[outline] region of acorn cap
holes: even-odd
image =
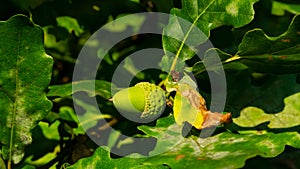
[[[134,87],[123,89],[116,93],[113,97],[113,103],[120,113],[126,117],[132,120],[138,121],[138,122],[152,120],[157,117],[164,111],[165,105],[166,100],[164,92],[160,87],[150,83],[146,82],[139,82],[141,83],[137,83]]]

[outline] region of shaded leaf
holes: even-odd
[[[88,0],[84,1],[78,0],[73,0],[71,1],[47,1],[31,11],[32,13],[33,21],[41,26],[54,25],[56,24],[56,18],[60,16],[71,16],[78,21],[79,25],[83,26],[85,30],[90,30],[88,31],[94,32],[107,22],[109,16],[113,16],[115,18],[120,14],[129,13],[133,13],[142,12],[142,8],[138,3],[131,1],[127,0],[119,1],[98,1]],[[95,22],[95,18],[97,18],[97,22]],[[75,8],[76,12],[73,12]]]
[[[53,124],[49,127],[45,122],[40,122],[38,126],[33,129],[32,133],[33,141],[31,145],[27,146],[25,150],[26,150],[25,157],[26,157],[25,162],[33,165],[33,163],[29,163],[34,161],[40,165],[44,165],[56,157],[56,153],[54,151],[54,153],[52,152],[56,149],[54,148],[59,145],[59,141],[60,139],[58,131],[58,126],[59,122],[57,122]],[[48,155],[46,154],[52,154],[52,157],[44,158]]]
[[[285,106],[283,110],[283,111],[273,114],[267,114],[261,109],[254,107],[247,107],[242,110],[240,116],[237,118],[233,119],[234,123],[242,127],[253,127],[265,122],[270,122],[268,125],[269,128],[287,128],[296,126],[300,125],[300,93],[298,93],[284,99]]]
[[[268,158],[256,157],[246,161],[246,163],[245,167],[242,168],[245,169],[262,168],[267,169],[277,169],[290,168],[290,166],[295,166],[295,168],[299,168],[300,166],[300,161],[298,160],[300,155],[300,151],[295,149],[287,149],[285,152],[278,156],[270,159]]]
[[[261,77],[255,77],[255,75],[246,70],[242,71],[238,71],[233,73],[227,73],[227,80],[226,78],[228,88],[227,93],[226,107],[225,110],[232,112],[234,117],[237,117],[242,109],[245,107],[252,106],[257,107],[262,109],[268,113],[273,113],[278,112],[282,110],[284,106],[283,99],[288,96],[300,91],[300,85],[296,81],[296,75],[261,75]],[[238,78],[238,83],[236,82]]]
[[[91,99],[90,100],[86,99],[87,100],[83,99],[81,100],[77,98],[73,100],[76,105],[79,106],[85,110],[86,111],[82,114],[76,114],[75,116],[75,112],[72,112],[74,111],[69,109],[69,111],[73,111],[67,113],[72,113],[73,118],[77,115],[76,121],[79,125],[80,126],[76,129],[74,131],[79,134],[84,134],[84,131],[86,131],[91,128],[96,126],[99,120],[103,119],[107,119],[112,118],[112,116],[108,114],[101,114],[98,109],[99,108],[89,102]]]
[[[238,62],[243,64],[247,66],[252,70],[256,72],[263,73],[273,73],[280,74],[299,73],[300,71],[300,27],[300,15],[295,16],[288,29],[282,35],[275,37],[270,37],[265,34],[263,30],[257,28],[248,32],[244,35],[243,39],[238,48],[238,52],[234,55],[229,54],[218,49],[210,49],[206,51],[203,61],[196,63],[193,67],[193,72],[197,75],[205,71],[216,71],[219,69],[223,69],[227,64],[231,64],[233,62]],[[241,65],[234,64],[234,66],[230,65],[227,67],[236,67]],[[215,60],[215,58],[220,58],[222,64],[218,61]]]
[[[0,69],[2,73],[5,72],[8,76],[7,78],[1,79],[2,83],[0,87],[0,107],[1,111],[0,126],[0,138],[2,145],[3,154],[4,159],[8,159],[16,163],[20,162],[24,155],[24,150],[25,146],[31,143],[32,139],[30,131],[36,126],[37,122],[45,117],[53,105],[51,103],[46,97],[45,90],[48,86],[50,81],[53,59],[49,56],[45,54],[43,43],[43,30],[35,25],[26,17],[21,15],[17,15],[5,22],[0,22],[0,64]]]
[[[74,127],[72,127],[73,132],[78,135],[79,134],[85,134],[85,132],[81,125],[84,124],[84,119],[81,124],[78,119],[79,117],[79,115],[77,116],[74,111],[73,108],[65,106],[61,107],[60,106],[59,114],[59,118],[63,120],[68,121],[70,123],[74,123],[76,124],[76,128]]]
[[[173,6],[173,1],[171,0],[159,1],[161,0],[154,0],[152,1],[159,12],[168,13],[169,13],[169,12]]]
[[[56,96],[63,97],[70,96],[75,93],[80,91],[87,92],[91,97],[94,96],[98,95],[103,97],[104,98],[108,99],[109,98],[113,95],[112,94],[111,92],[115,90],[115,86],[111,83],[106,81],[100,80],[82,80],[84,81],[79,81],[61,85],[54,85],[49,87],[49,91],[47,94],[47,96]],[[93,91],[92,86],[93,84],[95,87],[95,89]]]
[[[270,37],[265,34],[263,30],[259,29],[255,29],[246,33],[241,43],[238,48],[237,56],[240,57],[239,61],[252,69],[257,72],[268,73],[299,73],[300,71],[300,22],[300,17],[298,14],[293,20],[287,31],[281,35],[277,37]]]

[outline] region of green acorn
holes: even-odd
[[[164,111],[166,100],[164,92],[160,87],[150,83],[146,82],[139,82],[135,86],[124,89],[121,90],[114,95],[112,100],[115,106],[121,114],[130,119],[139,122],[150,122],[156,118]]]

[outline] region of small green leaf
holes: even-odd
[[[287,128],[296,126],[300,125],[300,93],[297,93],[284,99],[285,107],[281,112],[273,114],[267,114],[261,109],[254,107],[248,107],[242,110],[240,116],[237,118],[233,119],[234,123],[235,123],[240,126],[245,127],[254,127],[262,123],[266,122],[270,122],[268,125],[269,128]]]
[[[79,81],[61,85],[54,85],[49,87],[49,91],[47,94],[47,96],[54,96],[63,97],[70,96],[75,93],[78,92],[83,91],[88,93],[91,97],[94,96],[98,95],[103,97],[107,99],[112,97],[112,93],[110,92],[114,92],[116,88],[115,87],[112,83],[106,81],[100,80],[82,80],[84,81]],[[95,87],[94,91],[91,86],[94,85]]]
[[[32,143],[31,130],[38,124],[36,123],[44,118],[52,107],[52,103],[47,99],[45,91],[48,86],[50,81],[53,61],[52,58],[45,53],[43,43],[43,32],[41,28],[35,25],[26,17],[21,15],[17,15],[5,22],[0,22],[0,64],[0,69],[2,73],[5,72],[8,76],[0,80],[3,82],[0,87],[0,107],[1,111],[0,126],[0,140],[2,144],[2,154],[4,158],[15,163],[19,163],[22,159],[24,155],[24,150],[25,146]]]
[[[124,31],[129,28],[132,28],[134,33],[138,33],[140,30],[141,26],[145,21],[146,18],[144,16],[140,15],[131,15],[131,20],[127,20],[124,22],[125,20],[118,20],[118,18],[120,18],[124,16],[124,14],[120,14],[117,18],[114,18],[110,16],[108,19],[108,22],[114,21],[114,23],[109,23],[106,25],[105,25],[104,29],[109,31],[112,32],[120,32]],[[127,15],[126,13],[125,15]]]
[[[65,106],[61,107],[60,106],[59,114],[59,118],[65,120],[65,121],[74,122],[78,125],[77,128],[73,128],[73,132],[78,135],[79,134],[85,134],[85,132],[81,125],[81,124],[78,119],[79,117],[79,115],[77,116],[74,111],[73,108]]]
[[[67,16],[59,16],[61,17],[57,17],[56,19],[58,26],[66,28],[69,32],[69,33],[73,33],[71,32],[74,31],[76,36],[80,36],[84,31],[80,26],[75,18],[74,18]]]
[[[59,131],[58,133],[58,128],[60,124],[60,123],[57,119],[55,122],[50,125],[48,123],[44,122],[39,122],[38,127],[40,127],[45,138],[51,140],[55,140],[59,141],[60,140]],[[35,129],[38,130],[38,128]]]
[[[294,4],[290,3],[292,4],[277,1],[273,1],[272,4],[272,14],[274,15],[283,16],[285,13],[285,11],[289,12],[293,14],[299,14],[300,12],[300,4]]]

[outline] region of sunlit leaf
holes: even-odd
[[[196,51],[197,46],[205,42],[208,38],[211,30],[215,28],[219,27],[223,25],[231,25],[235,27],[239,27],[243,26],[247,24],[253,19],[254,15],[253,4],[259,0],[246,0],[242,1],[230,0],[226,1],[218,0],[182,0],[182,9],[172,8],[171,13],[170,19],[168,25],[164,28],[163,35],[163,47],[167,55],[169,51],[170,52],[177,55],[174,57],[182,59],[179,62],[183,62],[193,57]],[[175,66],[173,63],[169,70],[174,70]]]
[[[272,14],[276,15],[281,16],[285,14],[285,11],[295,14],[299,14],[300,12],[300,4],[288,3],[281,2],[277,1],[274,0],[272,3]]]
[[[8,74],[7,78],[1,79],[2,83],[0,87],[0,105],[1,109],[0,128],[0,140],[2,144],[2,154],[4,158],[17,163],[21,161],[24,155],[24,147],[32,142],[31,131],[37,124],[38,121],[43,119],[48,113],[52,106],[51,102],[46,97],[45,91],[49,84],[51,76],[52,64],[52,58],[45,53],[43,43],[43,32],[41,28],[35,25],[26,16],[18,15],[5,22],[0,22],[0,64],[0,72]]]
[[[133,158],[125,157],[117,159],[114,159],[110,158],[110,154],[107,148],[102,147],[98,147],[100,148],[97,148],[93,155],[93,156],[79,160],[77,163],[67,168],[70,169],[86,168],[93,169],[103,168],[126,169],[164,169],[169,167],[165,166],[164,166],[160,164],[158,165],[152,165],[148,163],[143,164],[144,158]]]
[[[280,112],[272,114],[267,114],[261,109],[254,107],[247,107],[242,110],[240,115],[238,118],[234,118],[233,121],[238,125],[244,127],[253,127],[265,122],[270,122],[268,125],[269,128],[285,128],[292,127],[300,125],[300,93],[297,93],[284,99],[285,105],[284,109]]]
[[[60,26],[65,28],[70,32],[68,33],[72,33],[72,31],[74,31],[76,35],[76,36],[80,36],[84,31],[80,26],[77,21],[77,20],[71,17],[67,16],[60,16],[62,17],[57,17],[56,19],[58,26]]]
[[[297,132],[273,134],[274,133],[259,134],[259,133],[243,135],[225,132],[215,136],[203,139],[199,138],[189,138],[185,139],[167,152],[156,156],[150,157],[147,162],[155,164],[168,164],[172,169],[193,168],[213,169],[236,168],[240,168],[244,166],[246,160],[259,155],[263,157],[273,157],[278,155],[284,151],[286,144],[294,147],[299,148],[300,144],[300,136]]]
[[[288,132],[275,134],[262,131],[256,131],[248,132],[248,134],[240,134],[225,132],[206,138],[201,138],[193,136],[186,138],[182,137],[180,128],[176,128],[176,124],[170,120],[171,117],[163,118],[158,120],[158,125],[154,127],[144,126],[138,127],[150,137],[154,137],[158,139],[156,148],[151,152],[161,152],[162,148],[162,153],[155,156],[148,157],[145,161],[151,164],[166,164],[173,169],[192,168],[216,169],[233,168],[240,168],[245,165],[245,161],[256,156],[260,156],[269,158],[277,156],[284,151],[286,145],[298,148],[300,147],[300,135],[296,132]]]

